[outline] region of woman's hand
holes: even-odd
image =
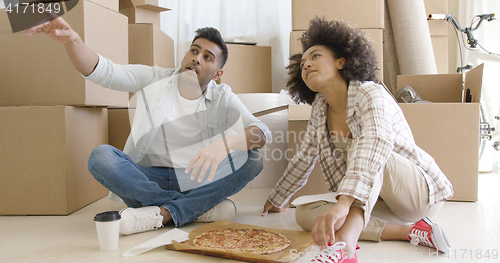
[[[269,212],[274,212],[278,213],[282,212],[287,211],[288,208],[280,208],[276,207],[269,202],[269,200],[266,200],[262,214],[262,216],[266,216],[268,213]]]
[[[334,245],[335,241],[335,232],[340,229],[343,225],[349,213],[350,207],[354,199],[354,198],[346,196],[341,196],[336,204],[335,204],[329,209],[323,213],[317,218],[311,231],[311,235],[313,240],[320,248],[322,250],[327,248],[329,243]]]

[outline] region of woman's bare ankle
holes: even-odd
[[[411,226],[412,225],[402,225],[390,223],[386,223],[383,230],[382,229],[381,238],[383,240],[404,240],[402,241],[408,240],[407,237],[409,233]]]

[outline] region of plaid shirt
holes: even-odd
[[[395,152],[413,162],[422,170],[429,189],[429,204],[450,199],[453,195],[452,185],[440,169],[432,157],[416,145],[409,126],[400,108],[388,92],[380,85],[373,82],[351,82],[348,89],[347,108],[347,124],[353,136],[358,141],[351,147],[348,166],[342,157],[342,151],[335,151],[335,145],[331,142],[327,126],[327,103],[321,93],[317,94],[313,103],[312,111],[307,130],[298,153],[293,157],[283,175],[267,198],[275,207],[283,207],[289,200],[294,193],[304,186],[317,160],[319,161],[323,174],[331,192],[337,192],[337,197],[342,194],[356,198],[352,206],[363,207],[366,203],[372,190],[374,177],[383,171],[391,152]]]

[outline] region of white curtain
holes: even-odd
[[[176,65],[179,66],[184,54],[188,50],[197,28],[210,26],[218,29],[226,41],[231,41],[238,39],[256,43],[261,46],[271,46],[272,52],[272,66],[273,92],[278,92],[282,89],[286,89],[285,83],[287,79],[286,68],[289,56],[289,39],[291,28],[291,0],[160,0],[160,6],[173,9],[162,13],[161,29],[174,39],[176,51]]]
[[[477,30],[472,32],[473,36],[484,49],[495,54],[489,54],[480,48],[476,50],[469,50],[464,48],[462,43],[463,61],[463,65],[470,64],[476,66],[485,62],[485,67],[483,75],[483,88],[481,102],[486,117],[486,121],[496,128],[494,135],[493,140],[487,142],[480,163],[480,171],[484,172],[499,171],[498,162],[500,154],[494,151],[492,145],[495,141],[500,140],[500,121],[496,120],[494,116],[500,116],[500,83],[497,77],[500,71],[500,1],[496,0],[459,0],[458,16],[457,19],[462,28],[469,27],[473,18],[477,15],[495,13],[497,19],[490,22],[484,21]],[[460,54],[457,54],[457,65],[460,65]]]

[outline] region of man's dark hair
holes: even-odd
[[[326,47],[333,52],[333,56],[337,59],[344,57],[346,61],[343,68],[338,72],[348,83],[352,81],[376,81],[377,61],[374,49],[361,31],[343,22],[337,21],[325,21],[325,19],[316,17],[310,23],[309,29],[304,33],[300,39],[304,52],[311,47],[317,45],[321,45]],[[303,54],[294,54],[290,59],[290,65],[286,68],[288,69],[289,79],[287,83],[291,96],[297,102],[304,102],[310,104],[314,101],[317,92],[310,90],[304,82],[301,76],[301,70],[300,65]]]
[[[202,38],[206,39],[216,44],[222,51],[221,69],[224,66],[227,60],[228,56],[228,50],[226,45],[220,33],[217,29],[210,27],[206,27],[204,28],[200,28],[196,30],[196,34],[192,42],[193,44],[197,39]]]

